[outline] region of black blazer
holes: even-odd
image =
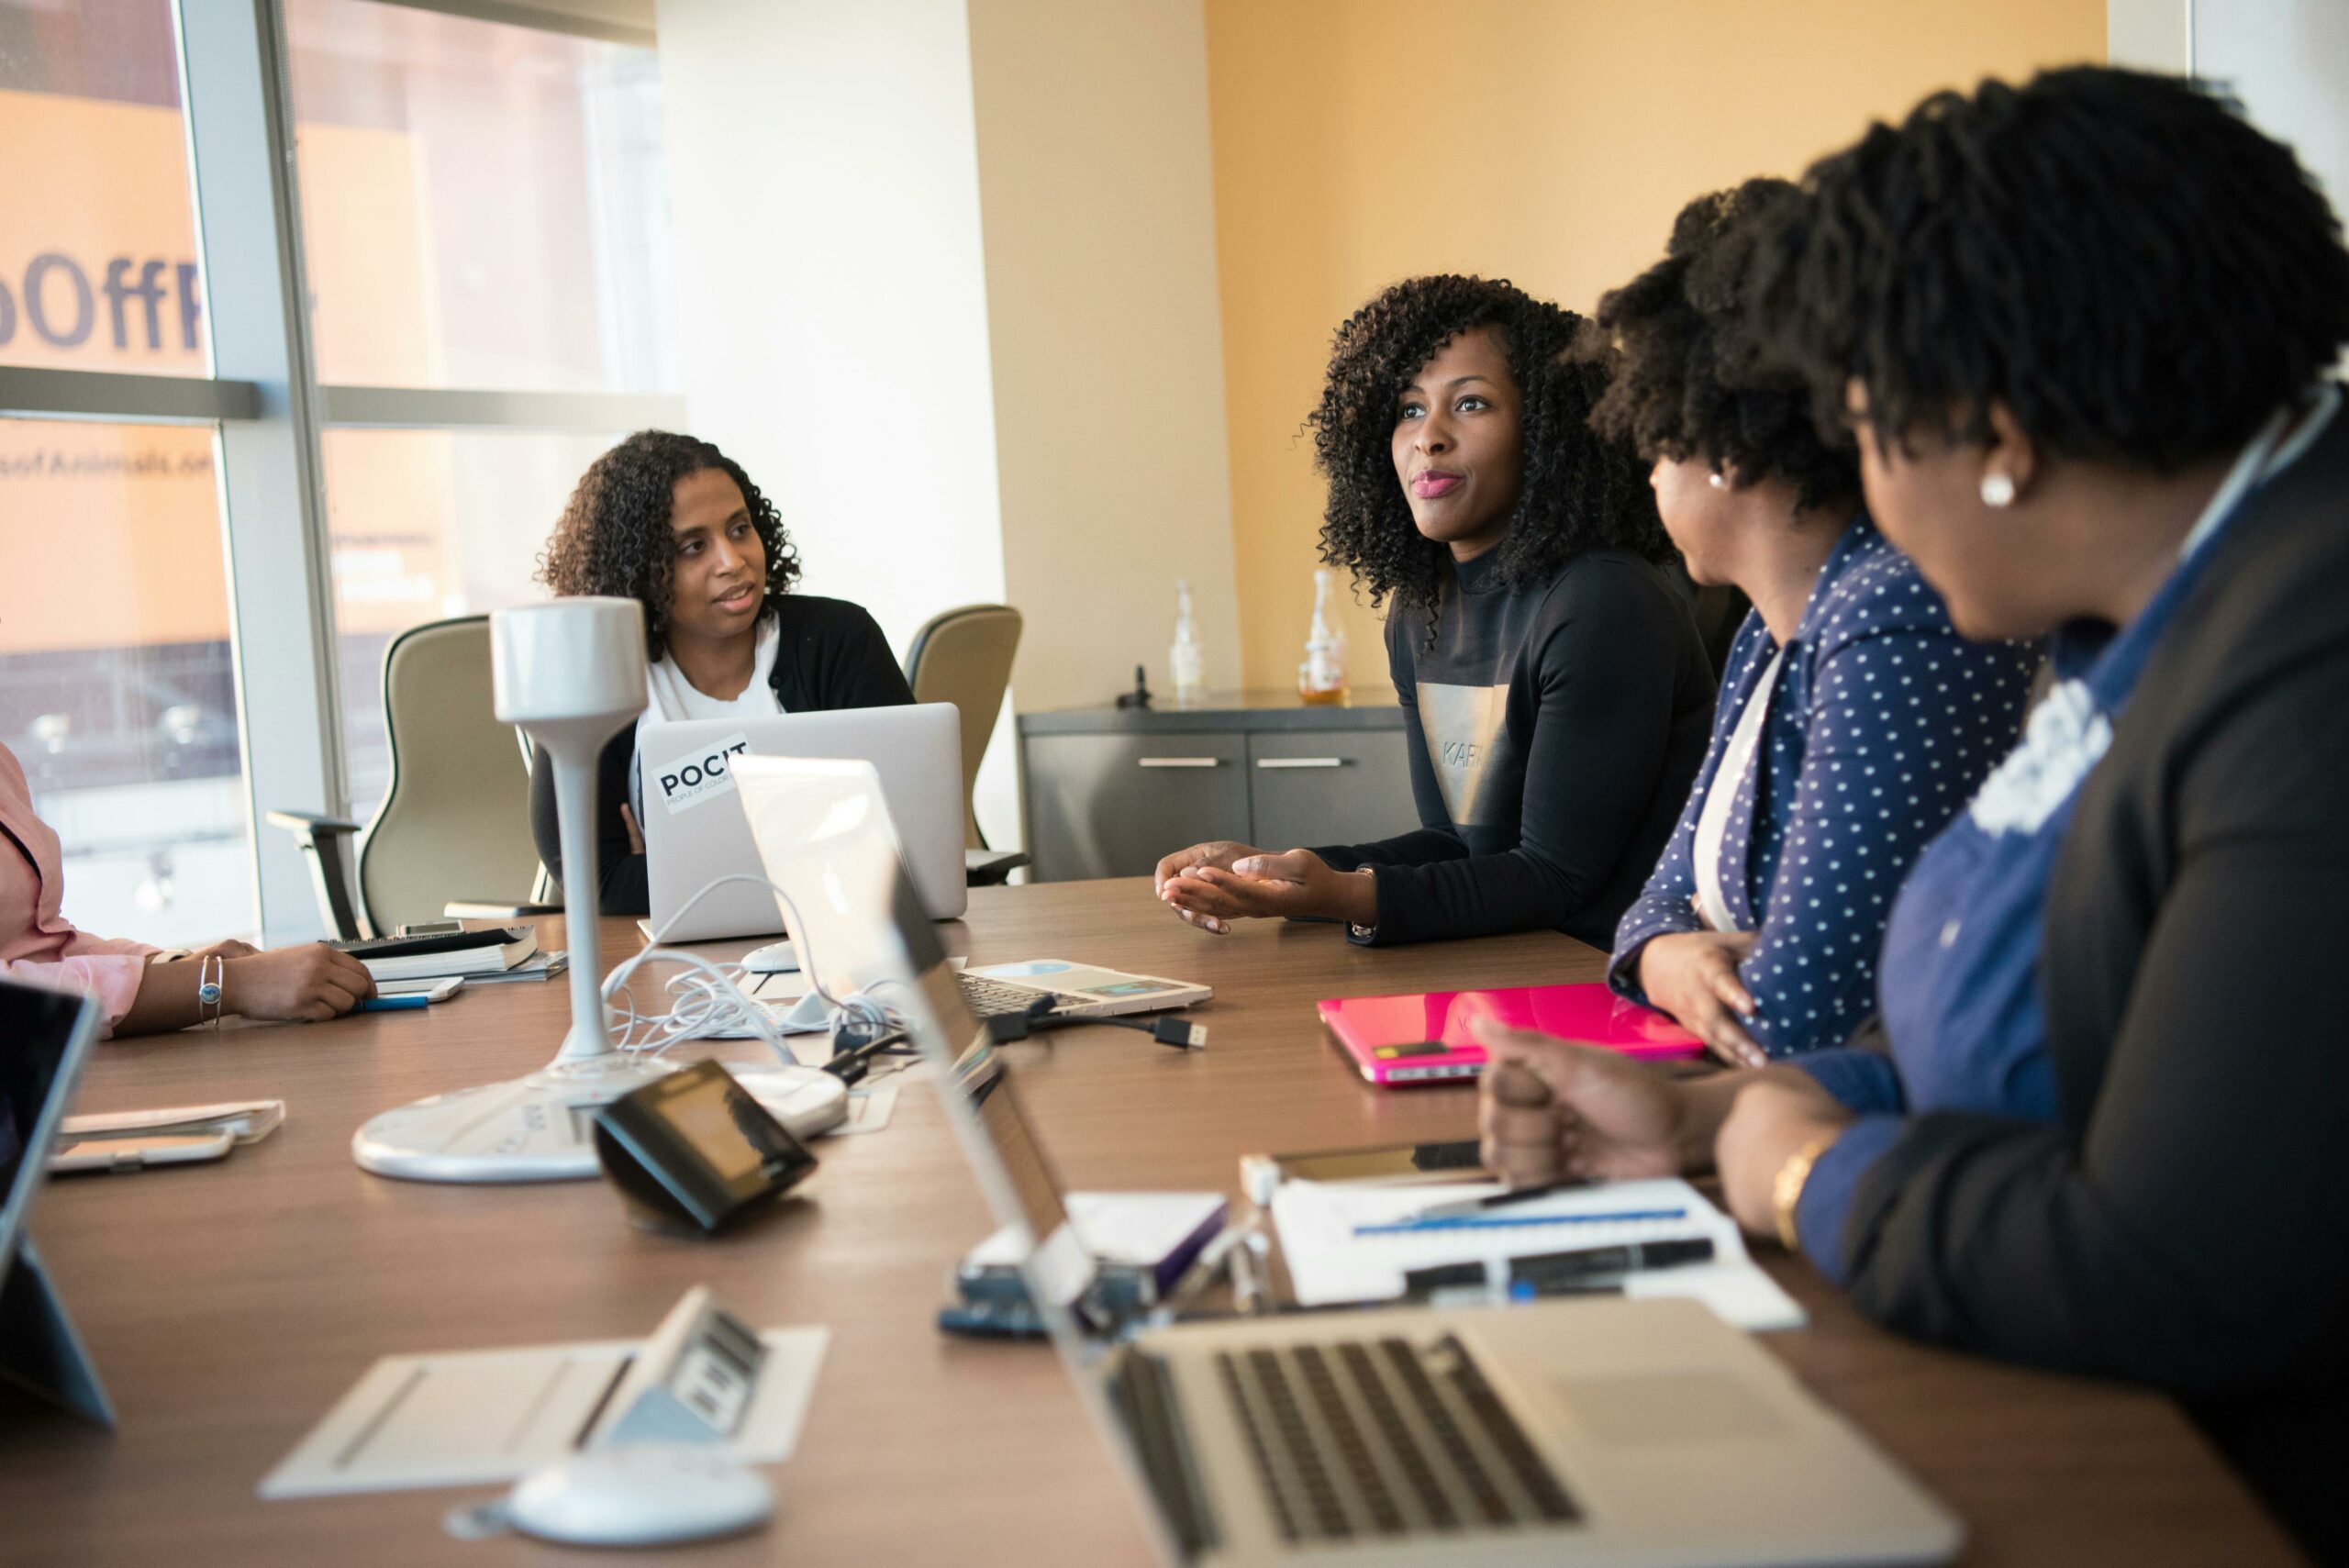
[[[780,618],[780,639],[771,684],[785,713],[912,704],[914,697],[884,633],[867,611],[847,601],[793,594],[770,596],[769,606]],[[629,779],[637,763],[632,724],[607,745],[599,760],[595,817],[602,915],[642,917],[650,912],[645,856],[630,852],[621,808],[629,801]],[[533,749],[530,824],[540,860],[558,880],[562,874],[558,818],[551,776],[543,750]]]
[[[2042,959],[2050,1053],[2061,1099],[2061,1126],[1949,1112],[1919,1118],[1861,1183],[1842,1239],[1855,1300],[1867,1313],[1908,1333],[2006,1359],[2171,1390],[2281,1515],[2326,1562],[2349,1560],[2349,1206],[2337,1187],[2349,1145],[2349,414],[2343,414],[2211,547],[2221,552],[2151,660],[2081,797],[2052,875]]]

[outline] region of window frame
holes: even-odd
[[[686,423],[685,399],[673,395],[319,384],[315,373],[295,162],[290,58],[282,0],[173,0],[199,273],[206,315],[210,375],[169,376],[0,366],[0,417],[214,426],[218,500],[229,593],[228,617],[256,910],[263,940],[275,944],[324,935],[309,871],[291,836],[265,826],[268,810],[372,811],[374,803],[350,800],[322,455],[323,432],[333,428],[605,432]],[[567,16],[557,6],[459,0],[373,1],[651,48],[651,27]]]

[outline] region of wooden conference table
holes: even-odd
[[[634,1229],[600,1182],[507,1188],[419,1186],[362,1174],[347,1154],[351,1131],[371,1114],[427,1094],[522,1073],[551,1056],[568,1014],[562,985],[475,987],[433,1010],[103,1046],[76,1104],[86,1111],[277,1096],[290,1106],[283,1129],[220,1164],[54,1182],[38,1206],[35,1233],[120,1410],[120,1429],[103,1435],[9,1393],[0,1396],[0,1561],[9,1564],[405,1564],[614,1561],[510,1539],[462,1544],[441,1531],[443,1511],[487,1493],[421,1492],[262,1504],[254,1485],[379,1354],[639,1335],[696,1282],[757,1325],[828,1324],[833,1338],[796,1457],[774,1473],[779,1517],[764,1533],[669,1554],[691,1564],[1141,1564],[1149,1556],[1129,1505],[1049,1348],[945,1339],[931,1325],[951,1264],[991,1226],[929,1086],[909,1084],[880,1133],[825,1141],[803,1198],[722,1240],[692,1242]],[[1348,946],[1335,928],[1255,922],[1221,940],[1180,926],[1138,880],[980,890],[946,943],[983,962],[1059,955],[1210,983],[1208,1051],[1177,1054],[1123,1029],[1076,1029],[1008,1048],[1050,1151],[1071,1186],[1234,1188],[1241,1153],[1470,1134],[1473,1090],[1373,1091],[1319,1039],[1309,1004],[1319,996],[1598,977],[1599,954],[1548,933],[1375,952]],[[1863,1321],[1799,1263],[1764,1251],[1813,1323],[1763,1340],[1966,1519],[1969,1563],[2247,1564],[2298,1561],[2292,1548],[2170,1401],[2138,1392],[2001,1368],[1905,1343]],[[638,945],[632,922],[605,922],[607,962]]]

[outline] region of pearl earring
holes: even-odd
[[[2017,492],[2015,484],[2011,476],[1999,473],[1992,473],[1985,475],[1980,483],[1980,497],[1985,506],[1994,508],[2004,508],[2013,504]]]
[[[1724,490],[1728,488],[1728,482],[1724,473],[1719,471],[1714,471],[1709,476],[1709,483],[1713,488]]]

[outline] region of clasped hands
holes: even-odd
[[[1377,922],[1376,888],[1370,875],[1336,871],[1314,852],[1302,849],[1275,853],[1234,841],[1219,840],[1199,843],[1164,857],[1155,868],[1155,895],[1188,923],[1216,934],[1229,934],[1231,920],[1246,917],[1320,917],[1368,927]]]
[[[1683,1080],[1634,1058],[1478,1019],[1471,1029],[1491,1055],[1480,1089],[1479,1125],[1484,1165],[1514,1187],[1570,1179],[1638,1179],[1718,1171],[1731,1212],[1743,1229],[1762,1237],[1776,1236],[1775,1186],[1781,1169],[1806,1146],[1849,1125],[1853,1114],[1808,1074],[1784,1064]]]

